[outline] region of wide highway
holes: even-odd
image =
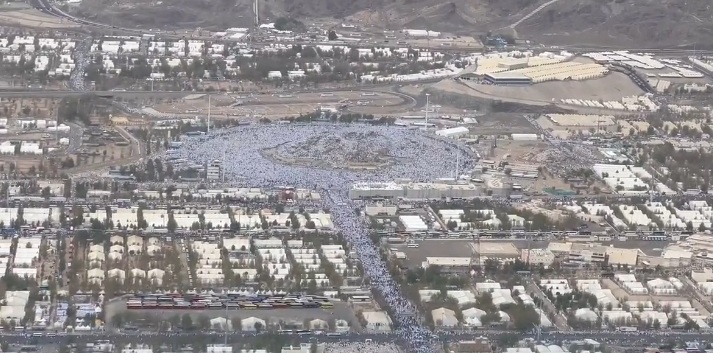
[[[51,337],[47,335],[36,337],[25,334],[3,334],[3,341],[12,344],[53,344],[65,342],[83,343],[99,340],[111,340],[118,343],[125,342],[165,342],[169,340],[177,344],[194,342],[198,340],[214,342],[227,340],[228,343],[248,342],[256,339],[259,335],[252,333],[231,332],[225,333],[217,331],[210,332],[154,333],[145,332],[140,334],[102,333],[86,333],[64,334]],[[654,332],[629,333],[612,331],[586,331],[548,332],[541,332],[540,339],[545,341],[552,342],[574,341],[586,339],[592,339],[609,345],[626,346],[635,346],[660,345],[672,340],[682,340],[689,341],[710,339],[711,333],[693,332],[670,332],[666,331]],[[345,341],[362,341],[370,339],[376,342],[394,342],[397,336],[390,334],[352,334],[339,336],[286,334],[282,336],[289,339],[307,341],[313,338],[324,342]],[[499,331],[478,330],[459,333],[438,333],[438,337],[444,342],[474,339],[478,337],[486,337],[492,340],[497,340],[502,337],[516,335],[519,339],[528,338],[536,338],[535,333],[523,333],[515,331]]]
[[[149,96],[159,98],[175,98],[184,97],[193,94],[201,94],[204,92],[172,91],[83,91],[61,90],[34,90],[0,89],[0,97],[9,98],[34,97],[35,98],[60,98],[76,96],[97,95],[95,96],[110,98],[140,98]]]
[[[159,91],[129,90],[93,91],[64,90],[60,89],[54,90],[48,89],[40,90],[9,88],[4,89],[0,87],[0,97],[7,98],[36,97],[34,98],[58,98],[87,95],[92,95],[109,98],[143,98],[147,97],[162,98],[179,98],[195,94],[225,95],[225,92],[177,91]],[[289,94],[312,93],[349,92],[349,91],[382,93],[399,96],[412,105],[416,103],[417,98],[398,90],[395,83],[385,83],[381,84],[374,84],[366,86],[352,86],[333,88],[325,88],[313,90],[295,91],[290,91]],[[438,80],[422,80],[424,81],[412,82],[421,84],[435,82]],[[228,94],[243,95],[246,93],[239,93],[226,93]],[[272,92],[265,92],[265,94],[272,94]]]

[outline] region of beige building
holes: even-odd
[[[582,263],[607,263],[613,266],[636,266],[639,262],[639,258],[646,256],[640,249],[631,249],[619,248],[588,243],[573,243],[569,242],[563,243],[554,242],[549,244],[547,249],[556,256],[566,261]]]
[[[523,249],[521,253],[520,260],[523,262],[532,264],[537,266],[541,265],[547,268],[553,263],[555,259],[555,255],[550,250],[546,249]]]
[[[386,312],[382,311],[365,311],[361,313],[364,319],[365,323],[365,329],[369,332],[380,333],[387,332],[391,332],[392,322]]]
[[[421,266],[425,269],[431,266],[438,266],[442,273],[453,274],[466,274],[470,271],[472,263],[472,259],[469,257],[427,257]]]
[[[109,118],[112,125],[124,126],[129,124],[129,119],[126,117],[113,116]]]
[[[636,266],[638,262],[639,256],[645,256],[645,254],[638,249],[629,249],[610,247],[606,247],[606,251],[607,259],[609,265],[613,265],[615,266],[619,265]]]

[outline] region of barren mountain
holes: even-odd
[[[514,30],[518,37],[559,44],[619,45],[658,47],[687,45],[695,42],[702,47],[713,45],[713,0],[559,0],[545,7],[518,25]],[[261,17],[267,21],[282,16],[288,16],[309,24],[310,20],[344,19],[359,23],[364,26],[390,29],[421,28],[471,35],[502,29],[510,31],[509,26],[533,11],[548,0],[292,0],[260,0]],[[240,26],[249,27],[252,21],[252,0],[84,0],[81,9],[83,15],[119,25],[155,28],[194,28],[221,29]]]
[[[518,26],[517,31],[520,37],[532,37],[551,42],[565,42],[569,44],[586,43],[601,45],[630,45],[636,47],[660,47],[689,46],[695,43],[702,47],[713,48],[713,2],[705,0],[561,0],[542,10]]]

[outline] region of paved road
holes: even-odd
[[[80,166],[65,170],[63,172],[73,176],[88,172],[100,170],[114,166],[118,166],[130,164],[135,162],[142,158],[146,155],[146,149],[143,142],[140,141],[122,127],[115,127],[118,133],[130,143],[131,149],[130,155],[120,159],[116,159],[112,160],[108,159],[99,163],[85,164]]]
[[[173,98],[184,97],[188,95],[201,92],[173,91],[86,91],[57,90],[0,90],[0,97],[9,98],[34,97],[41,98],[58,98],[88,95],[93,95],[110,98],[142,98],[146,97],[169,98]]]
[[[118,334],[76,334],[53,337],[29,337],[19,334],[4,334],[2,339],[8,343],[25,344],[53,344],[65,342],[83,343],[99,340],[111,340],[117,343],[128,342],[142,342],[146,343],[157,342],[191,343],[200,340],[211,342],[221,342],[227,338],[228,343],[249,342],[257,338],[257,334],[245,333],[230,333],[226,335],[220,332],[202,332],[204,333]],[[608,345],[629,346],[653,346],[663,344],[671,340],[710,340],[711,333],[666,332],[650,333],[632,333],[596,331],[590,332],[542,332],[540,339],[549,342],[573,341],[587,339],[592,339]],[[347,341],[362,341],[370,339],[376,342],[393,342],[399,338],[395,335],[389,334],[351,334],[343,336],[282,335],[288,339],[308,341],[312,337],[324,342]],[[471,340],[480,337],[487,337],[494,341],[502,337],[516,335],[519,339],[530,338],[536,338],[533,333],[523,333],[511,331],[492,331],[478,330],[458,334],[450,333],[438,333],[440,340],[445,341]]]
[[[61,97],[88,95],[94,95],[109,98],[143,98],[147,97],[166,98],[172,98],[183,97],[194,94],[224,95],[224,92],[179,91],[146,91],[142,90],[122,91],[97,91],[65,90],[41,90],[19,89],[15,88],[7,89],[0,88],[0,97],[10,98],[33,97],[62,98]],[[307,90],[289,91],[293,94],[308,93],[325,93],[350,91],[361,92],[380,92],[397,95],[402,97],[410,102],[416,99],[398,88],[404,84],[420,84],[435,83],[442,79],[431,79],[426,80],[397,83],[392,82],[375,84],[347,86],[345,87],[335,87]],[[266,92],[266,94],[271,94],[271,92]],[[418,101],[420,107],[421,101]]]

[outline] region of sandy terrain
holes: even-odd
[[[386,92],[373,93],[344,91],[331,93],[307,93],[276,95],[241,95],[215,96],[211,103],[211,114],[215,117],[256,115],[268,117],[278,117],[295,116],[312,112],[321,107],[329,109],[337,109],[340,105],[348,104],[350,111],[368,114],[389,114],[403,111],[406,102],[403,98]],[[182,115],[205,116],[208,112],[208,105],[206,96],[195,99],[156,104],[153,108],[161,112]],[[234,104],[241,101],[240,105]]]
[[[628,77],[623,74],[614,72],[602,78],[584,81],[546,82],[528,86],[513,86],[481,85],[465,81],[466,85],[476,90],[489,95],[510,99],[522,98],[523,99],[550,103],[554,100],[565,99],[569,98],[599,100],[597,99],[610,100],[620,100],[622,97],[636,95],[643,93],[640,88],[633,83]]]
[[[0,11],[0,23],[7,25],[15,25],[27,27],[46,28],[56,29],[63,28],[75,28],[80,26],[78,24],[44,14],[34,9],[29,9],[25,10]]]

